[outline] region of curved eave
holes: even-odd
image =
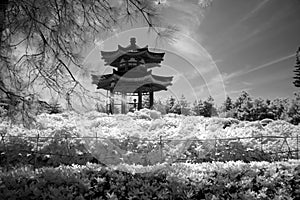
[[[164,81],[171,82],[173,80],[173,76],[166,76],[152,75],[153,78],[158,81]]]
[[[148,69],[156,67],[161,67],[160,63],[147,63],[146,62],[145,67]]]
[[[151,91],[156,92],[160,91],[167,90],[167,86],[165,86],[157,84],[148,84],[146,85],[142,85],[144,86],[140,87],[135,91],[138,92],[142,92],[142,93]]]
[[[130,70],[126,72],[115,71],[117,70],[113,69],[113,70],[113,74],[117,75],[121,77],[122,76],[130,78],[143,77],[151,75],[152,71],[152,70],[147,71],[143,71],[133,70],[135,69],[131,70]]]
[[[115,86],[114,90],[118,92],[132,92],[133,89],[137,87],[140,88],[148,88],[147,91],[149,91],[149,88],[153,88],[150,90],[155,91],[166,90],[168,86],[172,85],[171,81],[172,81],[173,77],[165,77],[153,75],[151,74],[146,76],[138,77],[128,77],[120,76],[116,74],[108,74],[100,76],[94,75],[92,75],[92,83],[97,85],[97,89],[101,89],[110,90],[111,88],[112,83],[115,82]]]
[[[92,77],[92,84],[96,84],[96,85],[100,82],[109,81],[113,81],[114,79],[113,74],[106,74],[104,75],[91,75]]]
[[[135,52],[128,52],[120,50],[120,51],[113,52],[109,52],[101,51],[102,59],[105,61],[105,65],[109,65],[117,67],[117,66],[122,58],[127,56],[130,57],[141,57],[149,63],[159,63],[162,61],[165,54],[166,53],[159,53],[151,52],[147,49],[144,49],[146,50]]]
[[[133,83],[134,84],[120,85],[112,90],[115,92],[118,92],[123,93],[121,92],[130,93],[135,93],[140,92],[144,93],[152,91],[155,92],[166,90],[167,90],[167,86],[160,85],[155,83],[142,85],[138,87]],[[109,88],[107,87],[100,88],[103,89],[107,88],[109,91]]]
[[[118,83],[136,83],[136,85],[141,85],[153,83],[154,84],[164,85],[166,86],[171,85],[171,80],[172,82],[173,77],[168,77],[158,76],[150,74],[150,75],[139,77],[130,77],[114,75],[116,81],[117,79]]]

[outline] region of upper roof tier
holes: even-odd
[[[121,47],[123,46],[118,45],[118,49],[115,51],[101,51],[101,55],[103,60],[105,61],[105,65],[108,65],[119,68],[122,64],[132,64],[136,66],[142,64],[149,68],[160,66],[159,64],[163,61],[163,58],[165,53],[158,53],[152,52],[148,50],[148,46],[141,48],[140,47],[136,45],[136,41],[135,37],[130,39],[130,43],[131,44],[126,47]]]

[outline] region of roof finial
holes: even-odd
[[[130,41],[131,45],[135,45],[136,43],[136,38],[132,37],[131,39],[130,37]]]

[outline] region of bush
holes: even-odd
[[[135,116],[137,116],[138,119],[148,119],[146,120],[155,119],[153,120],[161,118],[161,113],[159,111],[147,109],[145,108],[142,109],[134,112]]]
[[[39,167],[46,166],[57,166],[61,164],[84,164],[88,161],[109,164],[124,162],[129,163],[153,164],[165,160],[185,159],[191,162],[242,160],[246,162],[255,161],[270,161],[296,157],[297,147],[296,137],[299,132],[299,127],[284,121],[274,121],[263,127],[259,122],[242,122],[229,118],[208,118],[197,116],[185,116],[173,114],[167,114],[161,119],[151,119],[150,115],[152,111],[147,109],[143,109],[133,114],[121,115],[109,115],[94,111],[82,115],[75,113],[67,112],[59,114],[42,114],[37,117],[36,128],[32,129],[27,129],[19,125],[10,125],[6,120],[0,121],[0,135],[6,134],[5,141],[0,143],[0,165],[12,167],[27,164],[35,164]],[[38,133],[40,137],[37,149],[36,144]],[[16,135],[20,139],[16,141]],[[284,137],[287,142],[283,143]],[[280,136],[275,138],[269,136]],[[163,153],[158,149],[162,148]],[[291,136],[295,138],[285,138]]]
[[[149,114],[151,119],[155,120],[156,119],[160,119],[161,117],[161,113],[159,111],[151,110],[150,110]]]
[[[300,161],[278,162],[274,163],[260,162],[244,163],[239,161],[225,163],[219,162],[196,164],[174,164],[170,166],[166,164],[150,167],[145,167],[133,165],[122,165],[116,166],[114,170],[96,165],[89,164],[85,166],[62,166],[55,168],[43,168],[34,172],[28,168],[22,168],[4,173],[0,173],[0,196],[4,199],[103,199],[107,200],[120,199],[181,199],[185,200],[202,199],[262,199],[266,200],[277,199],[300,199]]]

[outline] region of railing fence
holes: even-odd
[[[258,150],[265,155],[271,156],[275,159],[281,160],[284,159],[299,159],[299,134],[293,137],[275,136],[269,136],[259,135],[261,136],[249,137],[217,138],[202,139],[192,139],[188,140],[184,139],[164,139],[161,135],[157,140],[145,139],[140,139],[141,142],[149,141],[157,143],[159,146],[158,150],[160,158],[159,157],[160,162],[164,162],[166,158],[166,150],[165,146],[171,142],[191,142],[194,146],[205,145],[211,141],[213,144],[211,160],[220,160],[220,154],[234,157],[235,156],[240,153],[238,149],[234,149],[236,143],[238,145],[245,141],[250,141],[251,140],[255,142],[259,149],[255,148],[253,152]],[[30,155],[30,160],[33,160],[33,164],[34,169],[38,167],[38,155],[58,156],[58,157],[72,160],[75,155],[72,151],[70,140],[79,139],[79,140],[96,139],[96,143],[102,140],[120,141],[116,139],[101,137],[100,138],[96,132],[96,135],[92,137],[70,137],[66,135],[63,137],[48,137],[38,135],[34,136],[10,136],[2,134],[1,136],[0,151],[0,159],[2,160],[6,156],[5,162],[8,167],[10,159],[7,155],[12,150],[8,147],[18,144],[17,141],[24,140],[35,146],[31,149],[26,148],[17,150],[13,153],[23,156],[25,152]],[[62,142],[62,144],[67,153],[49,152],[42,151],[41,145],[49,140],[58,140],[55,142]],[[270,147],[267,146],[270,141],[274,143],[277,148],[270,152]],[[88,159],[92,159],[93,155],[87,154],[83,155],[77,155],[77,156]],[[184,161],[188,161],[188,158],[181,158],[182,155],[172,162]],[[185,150],[191,148],[190,144]],[[234,145],[230,146],[232,142]],[[180,153],[184,154],[184,151]],[[238,155],[241,157],[244,155]],[[136,137],[134,140],[137,141]]]

